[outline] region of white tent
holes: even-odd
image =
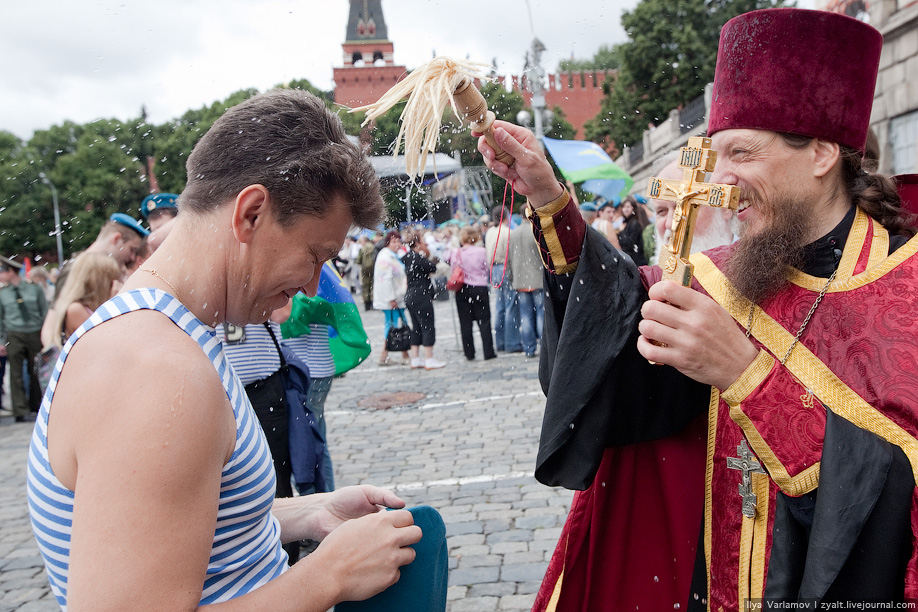
[[[369,159],[375,170],[377,177],[381,179],[390,178],[407,179],[408,175],[406,168],[405,155],[385,155],[383,156],[370,156]],[[433,156],[428,156],[427,163],[424,171],[425,177],[452,173],[461,169],[461,162],[443,153],[437,153]]]

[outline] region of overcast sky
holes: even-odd
[[[0,127],[26,139],[35,131],[69,120],[82,124],[100,118],[136,118],[145,104],[150,121],[157,124],[224,98],[236,90],[253,87],[261,91],[291,79],[306,78],[323,90],[333,89],[332,68],[340,67],[349,6],[348,0],[8,0],[0,3]],[[501,74],[519,73],[532,38],[526,0],[383,0],[383,9],[397,64],[413,69],[438,54],[489,62],[496,57]],[[635,7],[637,0],[530,0],[535,35],[547,46],[542,65],[554,71],[560,58],[588,58],[601,46],[626,40],[619,23],[622,10]]]

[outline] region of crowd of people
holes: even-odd
[[[914,319],[918,265],[916,226],[893,182],[863,161],[882,37],[873,27],[839,14],[782,8],[740,14],[722,29],[708,132],[720,158],[705,189],[739,186],[738,212],[705,206],[697,213],[691,286],[661,280],[673,257],[665,249],[683,201],[700,193],[674,191],[675,201],[576,204],[529,129],[498,120],[477,145],[486,165],[528,198],[523,216],[495,208],[489,221],[431,230],[415,227],[374,234],[384,211],[377,178],[362,152],[346,138],[341,121],[312,94],[282,89],[257,96],[225,112],[187,159],[188,184],[177,200],[163,193],[144,201],[142,213],[153,232],[126,215],[113,215],[91,247],[61,270],[49,308],[48,279],[22,281],[14,261],[0,258],[0,346],[10,362],[15,420],[36,419],[27,473],[30,516],[54,595],[66,609],[131,609],[139,600],[151,609],[189,609],[223,602],[228,609],[326,610],[342,601],[365,599],[395,583],[423,535],[397,495],[371,485],[335,489],[322,411],[335,370],[328,346],[329,309],[313,302],[326,261],[335,260],[346,288],[384,316],[379,365],[439,370],[433,302],[447,286],[454,297],[464,356],[476,360],[475,323],[485,361],[503,351],[541,357],[540,381],[547,398],[535,475],[543,484],[579,489],[535,603],[535,610],[676,609],[740,611],[757,602],[895,602],[918,598],[918,414],[914,405]],[[44,346],[59,350],[42,398],[32,363]],[[660,178],[683,178],[676,158],[666,155],[653,170]],[[497,160],[494,142],[516,161],[511,167]],[[302,541],[319,543],[300,560]],[[125,361],[123,348],[144,346]]]

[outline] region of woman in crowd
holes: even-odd
[[[378,365],[384,366],[393,364],[408,365],[410,357],[407,351],[403,351],[403,358],[401,362],[390,362],[389,354],[385,341],[391,329],[399,325],[399,320],[405,320],[404,310],[407,287],[407,278],[404,266],[396,253],[402,245],[401,236],[397,230],[390,230],[384,238],[384,246],[377,255],[374,268],[373,289],[373,303],[374,309],[383,311],[385,315],[385,321],[383,337],[384,341]]]
[[[117,293],[121,286],[121,269],[117,261],[104,254],[86,252],[78,256],[73,262],[68,279],[49,314],[53,319],[48,342],[60,348],[66,341],[98,307]]]
[[[456,303],[464,354],[468,360],[475,360],[475,349],[472,328],[472,323],[477,321],[481,337],[484,360],[496,358],[491,328],[491,317],[489,299],[489,270],[486,251],[480,244],[482,236],[477,229],[467,226],[461,229],[459,235],[461,248],[450,252],[450,263],[452,268],[461,267],[464,278],[464,283],[461,289],[456,292]]]
[[[411,369],[425,368],[429,370],[443,367],[447,364],[433,357],[433,348],[435,341],[435,332],[433,298],[434,291],[431,277],[436,271],[436,264],[431,261],[428,247],[420,233],[414,230],[409,230],[406,235],[406,242],[409,250],[402,259],[407,274],[407,292],[405,298],[405,304],[411,317],[413,330],[410,353],[411,357]],[[419,346],[424,346],[424,359],[419,356]]]
[[[621,204],[621,208],[624,225],[618,236],[621,250],[629,255],[637,266],[647,265],[647,259],[644,252],[642,232],[649,223],[644,213],[632,196],[628,196]]]

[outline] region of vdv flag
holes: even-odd
[[[326,262],[322,268],[316,297],[309,297],[301,293],[294,295],[291,314],[287,321],[280,326],[284,339],[309,334],[309,324],[329,324],[329,343],[335,366],[335,374],[339,375],[357,366],[369,356],[371,349],[358,309],[344,281],[330,262]]]
[[[599,145],[591,141],[561,140],[543,137],[543,142],[565,179],[573,183],[584,183],[581,187],[585,190],[602,196],[609,200],[624,197],[634,184],[632,177],[619,167]]]

